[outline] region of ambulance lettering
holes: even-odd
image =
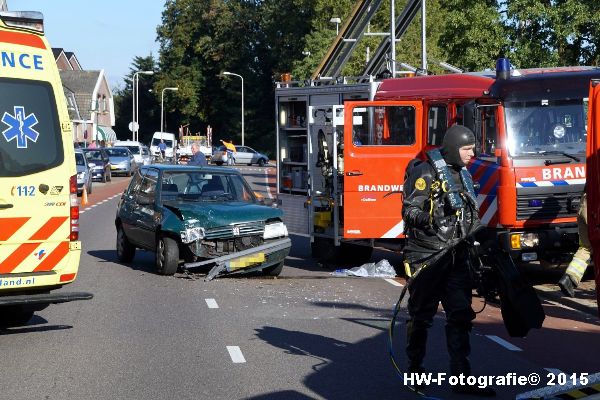
[[[24,107],[20,106],[14,106],[14,116],[5,111],[1,121],[10,127],[1,132],[8,143],[9,142],[16,138],[17,148],[19,149],[27,149],[28,145],[27,138],[34,143],[36,143],[40,134],[33,128],[38,122],[37,117],[33,114],[26,115]]]
[[[2,51],[0,56],[2,67],[7,68],[7,67],[12,68],[20,67],[24,69],[29,69],[33,68],[36,70],[44,70],[42,59],[42,55],[36,55],[25,53],[20,54],[16,54],[13,52]]]
[[[569,167],[565,168],[564,170],[560,168],[546,168],[542,169],[542,180],[557,180],[570,179],[585,178],[585,167],[582,166],[573,168]]]

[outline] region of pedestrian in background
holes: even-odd
[[[196,142],[194,142],[191,146],[192,157],[190,159],[186,165],[204,166],[208,165],[205,155],[200,151],[200,145]]]

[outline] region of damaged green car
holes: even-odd
[[[224,168],[169,165],[150,165],[138,169],[120,200],[115,222],[117,232],[116,247],[119,261],[131,263],[138,248],[156,252],[156,269],[159,274],[172,275],[180,268],[187,270],[210,267],[206,280],[225,273],[260,271],[265,274],[275,276],[280,273],[291,246],[286,227],[282,221],[282,211],[265,204],[264,200],[258,198],[238,171]]]

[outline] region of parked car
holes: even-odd
[[[236,146],[236,151],[233,155],[235,165],[236,164],[248,164],[246,165],[258,164],[259,166],[263,166],[267,164],[269,160],[267,156],[263,154],[258,152],[252,148],[247,146]]]
[[[76,149],[75,152],[75,156],[77,175],[77,194],[81,196],[85,187],[88,194],[92,194],[92,179],[91,170],[88,164],[87,160],[82,150]]]
[[[270,275],[278,275],[283,267],[283,262],[289,251],[291,244],[286,227],[282,221],[282,210],[267,205],[257,198],[241,174],[237,170],[212,167],[200,167],[160,164],[141,167],[135,174],[119,203],[115,222],[117,233],[116,245],[118,258],[123,262],[132,262],[137,248],[154,251],[156,255],[156,269],[159,274],[172,275],[178,270],[180,258],[188,265],[195,263],[213,262],[219,269],[219,264],[226,263],[228,272],[257,271]],[[244,252],[243,256],[236,258],[238,252]]]
[[[91,169],[92,180],[93,179],[99,180],[103,182],[112,181],[111,165],[110,160],[105,148],[87,148],[82,150],[87,158],[88,164]]]
[[[136,163],[139,166],[143,165],[147,165],[151,163],[151,159],[150,154],[148,147],[141,143],[137,141],[117,141],[112,145],[115,147],[124,147],[128,148],[133,155]]]
[[[228,152],[225,146],[220,146],[212,153],[211,162],[218,165],[224,165],[245,164],[249,165],[256,164],[260,166],[266,165],[269,161],[267,156],[247,146],[236,146],[236,152]]]
[[[128,148],[124,147],[111,147],[106,149],[111,165],[111,174],[123,174],[127,176],[132,176],[133,172],[138,168],[133,155]]]

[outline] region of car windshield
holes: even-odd
[[[86,155],[86,158],[91,161],[102,161],[102,155],[100,151],[96,150],[87,150],[85,151],[84,151]]]
[[[130,151],[133,154],[139,154],[140,152],[139,147],[137,146],[126,146]]]
[[[120,157],[126,157],[128,156],[128,152],[126,148],[109,148],[108,147],[107,152],[109,156]]]
[[[199,171],[168,171],[163,174],[161,190],[161,201],[217,202],[228,202],[232,201],[252,203],[256,202],[256,198],[245,181],[240,175],[220,173],[210,173]]]
[[[85,166],[85,162],[84,155],[81,153],[75,153],[75,155],[76,165],[81,166]]]
[[[511,156],[518,156],[528,154],[542,154],[559,150],[571,154],[585,153],[586,147],[587,99],[580,99],[564,100],[544,100],[509,102],[505,102],[505,114],[509,149]]]

